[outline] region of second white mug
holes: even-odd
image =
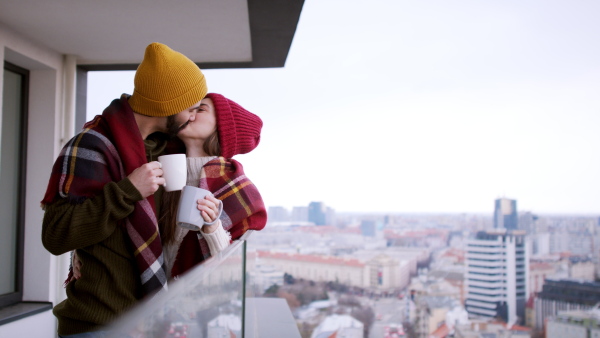
[[[219,209],[218,214],[214,221],[209,223],[205,221],[201,215],[201,213],[197,208],[197,200],[205,198],[206,195],[212,195],[212,193],[208,190],[197,187],[189,186],[185,186],[182,191],[177,211],[176,221],[179,226],[192,230],[197,231],[201,229],[203,225],[212,225],[220,217],[223,209],[223,202],[219,203]]]

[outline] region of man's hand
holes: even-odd
[[[131,182],[137,189],[144,198],[145,198],[155,193],[158,189],[159,185],[164,185],[166,179],[162,178],[163,172],[161,168],[161,164],[157,161],[153,161],[145,164],[134,170],[128,177]]]

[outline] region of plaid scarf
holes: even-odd
[[[78,204],[102,192],[104,185],[112,181],[117,182],[125,178],[135,169],[146,163],[145,147],[131,108],[128,103],[128,96],[124,93],[120,99],[116,99],[99,115],[85,125],[83,130],[65,145],[54,164],[46,193],[42,202],[42,208],[60,198],[66,198],[70,203]],[[146,295],[158,290],[167,288],[167,283],[153,195],[135,203],[134,211],[120,224],[125,227],[135,251],[133,252],[140,275],[143,291]]]
[[[219,157],[205,164],[200,175],[199,187],[211,191],[216,198],[223,202],[223,211],[220,218],[224,229],[230,232],[232,240],[237,240],[248,230],[262,230],[266,224],[267,218],[266,210],[261,196],[257,188],[245,175],[241,163],[235,160]],[[210,257],[210,251],[206,240],[200,237],[197,232],[190,231],[184,238],[179,248],[178,253],[171,273],[173,277],[181,274]]]

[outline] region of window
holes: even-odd
[[[0,189],[1,193],[0,198],[0,235],[0,265],[3,271],[0,275],[0,308],[22,301],[23,275],[24,213],[26,154],[27,91],[29,76],[28,71],[9,63],[5,62],[4,67],[0,139]]]

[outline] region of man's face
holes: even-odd
[[[171,136],[175,136],[191,122],[195,120],[196,114],[200,106],[201,101],[198,101],[196,104],[176,114],[167,117],[166,132]]]

